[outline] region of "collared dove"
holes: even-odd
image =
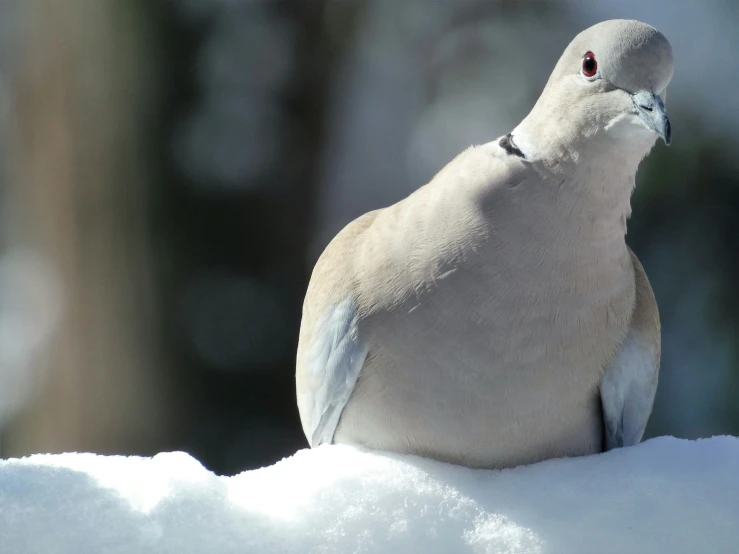
[[[465,150],[424,186],[393,206],[368,213],[346,226],[327,247],[315,266],[305,299],[297,356],[297,399],[304,431],[312,447],[325,443],[348,443],[374,449],[414,454],[472,467],[503,468],[555,457],[585,455],[640,442],[652,407],[659,369],[660,325],[655,299],[641,264],[624,242],[636,169],[660,136],[669,145],[671,130],[662,101],[674,69],[671,48],[665,37],[653,27],[637,21],[614,20],[600,23],[580,33],[566,48],[533,110],[512,132],[492,142]]]

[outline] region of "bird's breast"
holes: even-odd
[[[581,252],[572,256],[519,257],[516,263],[483,263],[471,256],[453,268],[440,268],[437,276],[391,311],[377,313],[363,325],[366,340],[373,345],[352,399],[345,411],[337,436],[375,448],[423,453],[436,458],[475,466],[498,467],[530,462],[556,455],[579,455],[601,450],[601,421],[598,389],[603,369],[625,336],[634,302],[633,274],[625,245],[622,256],[609,249],[607,253]]]

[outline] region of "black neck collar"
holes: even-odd
[[[521,150],[517,147],[513,141],[512,133],[508,133],[508,134],[501,138],[499,142],[499,146],[503,148],[509,155],[515,155],[521,158],[525,159],[525,156]]]

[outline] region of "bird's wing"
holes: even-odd
[[[298,401],[301,411],[304,430],[312,447],[327,443],[331,443],[342,412],[350,397],[368,352],[367,347],[360,342],[357,336],[357,312],[349,298],[330,309],[319,322],[319,329],[302,362],[305,386],[298,388]]]
[[[602,404],[606,450],[636,444],[641,440],[649,417],[651,413],[657,385],[660,359],[660,323],[658,310],[652,289],[642,266],[634,253],[630,252],[634,268],[636,293],[636,301],[629,331],[625,341],[613,361],[606,369],[600,388]]]
[[[362,234],[374,219],[376,212],[370,212],[349,224],[333,239],[319,259],[314,269],[304,303],[296,363],[296,388],[298,405],[304,432],[312,447],[331,442],[341,414],[352,392],[368,350],[359,340],[357,331],[358,313],[352,282],[353,278],[351,256]]]

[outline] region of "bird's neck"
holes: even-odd
[[[655,136],[623,134],[619,129],[575,129],[571,122],[563,120],[556,121],[543,128],[540,119],[528,117],[512,133],[512,140],[528,162],[539,165],[542,170],[552,175],[552,180],[562,183],[561,197],[564,202],[573,201],[591,218],[596,218],[612,230],[625,233],[625,222],[631,212],[630,199],[635,183],[635,177],[639,164],[649,152],[655,142]]]
[[[583,168],[590,172],[610,174],[614,170],[627,174],[635,175],[639,165],[655,144],[657,136],[631,124],[624,120],[617,118],[605,125],[601,122],[595,123],[588,127],[570,119],[562,118],[549,120],[538,116],[535,110],[511,132],[512,139],[528,161],[541,163],[554,173],[569,174],[576,168]]]

